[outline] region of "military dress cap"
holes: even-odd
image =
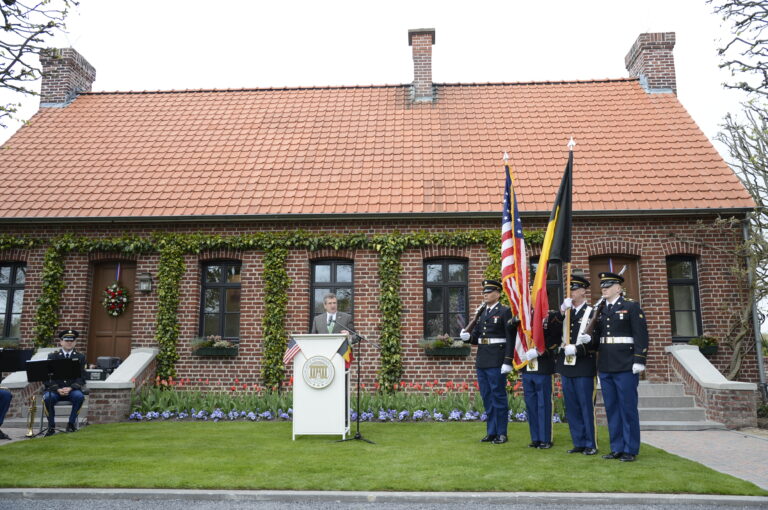
[[[63,330],[59,332],[59,337],[63,340],[76,339],[79,337],[79,333],[77,330],[69,329],[67,330]]]
[[[599,274],[601,282],[600,284],[601,288],[609,287],[615,284],[621,284],[624,282],[624,278],[616,273],[608,272],[602,272]]]
[[[495,280],[488,279],[483,281],[483,293],[494,291],[501,291],[502,287],[501,283]]]
[[[587,289],[590,285],[589,281],[585,278],[577,275],[572,275],[571,278],[571,287],[570,285],[571,290],[575,290],[579,288]]]

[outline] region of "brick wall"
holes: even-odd
[[[644,75],[647,79],[649,89],[672,89],[676,94],[676,78],[673,51],[676,39],[674,31],[665,33],[646,33],[640,34],[625,58],[625,65],[631,76],[637,76]]]
[[[728,324],[722,306],[742,302],[746,291],[729,270],[735,262],[726,255],[740,237],[740,230],[727,231],[701,230],[691,218],[575,219],[572,268],[588,269],[590,256],[623,255],[639,259],[641,304],[646,312],[651,340],[646,378],[657,382],[676,379],[662,350],[671,343],[665,256],[676,254],[697,256],[704,330],[718,337],[726,334]],[[261,344],[263,307],[263,252],[248,251],[240,253],[221,252],[186,255],[187,270],[181,282],[180,328],[178,374],[195,384],[218,389],[229,387],[236,377],[240,384],[260,384],[262,356]],[[407,250],[402,257],[402,336],[404,381],[423,383],[430,380],[463,382],[474,379],[473,355],[465,358],[428,357],[416,344],[423,334],[423,260],[434,257],[457,257],[469,261],[470,310],[480,301],[480,287],[487,261],[485,245],[458,249],[430,248]],[[356,329],[371,341],[362,345],[363,384],[373,385],[380,360],[376,348],[381,320],[378,304],[377,254],[371,250],[319,251],[291,250],[286,262],[290,280],[286,327],[289,333],[306,333],[309,329],[309,278],[312,259],[339,258],[354,260],[354,308]],[[63,230],[79,234],[108,237],[124,234],[147,235],[154,231],[199,232],[227,235],[300,229],[321,233],[362,233],[370,235],[395,231],[455,231],[463,229],[498,228],[497,221],[464,220],[364,221],[350,220],[341,225],[308,222],[298,223],[254,223],[186,225],[80,225],[56,229],[3,226],[0,232],[51,237]],[[234,359],[191,356],[191,340],[198,335],[200,263],[221,258],[242,260],[242,295],[240,352]],[[64,277],[66,285],[60,318],[61,326],[78,328],[87,339],[90,315],[92,264],[100,259],[96,254],[66,256]],[[43,249],[2,254],[8,260],[23,260],[28,264],[21,332],[25,346],[31,343],[36,298],[40,296],[40,277]],[[134,289],[133,347],[153,347],[157,298],[156,290],[146,295]],[[137,272],[148,272],[157,277],[157,254],[136,256]],[[754,354],[746,359],[737,380],[751,382],[759,381]],[[719,353],[710,359],[719,370],[726,370],[731,352],[722,344]],[[543,228],[544,220],[524,220],[525,229]],[[591,299],[596,299],[598,291],[593,287]],[[77,348],[86,349],[84,341]]]
[[[718,389],[702,387],[680,364],[670,353],[668,357],[673,371],[683,383],[686,394],[693,396],[697,407],[704,408],[708,420],[722,423],[730,429],[734,429],[757,426],[757,405],[760,394],[756,391]]]

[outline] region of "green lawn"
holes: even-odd
[[[570,446],[567,425],[555,424],[555,447],[550,450],[530,450],[527,424],[510,423],[510,442],[504,445],[479,444],[485,429],[483,423],[362,423],[361,434],[378,444],[373,445],[360,441],[337,443],[331,436],[303,436],[291,441],[291,423],[285,422],[148,422],[89,426],[74,434],[58,434],[52,437],[22,441],[0,447],[0,462],[4,475],[0,479],[1,487],[55,487],[62,486],[148,488],[260,489],[444,491],[524,491],[689,493],[768,496],[768,492],[750,483],[643,444],[638,461],[627,463],[564,453]],[[607,432],[600,429],[601,452],[607,452]]]

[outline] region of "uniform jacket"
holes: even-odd
[[[346,312],[336,311],[335,323],[332,331],[328,331],[327,319],[328,315],[326,311],[316,316],[313,321],[311,330],[311,334],[318,334],[339,333],[344,330],[349,330],[353,329],[353,323],[352,316]]]
[[[55,391],[62,388],[69,387],[73,389],[81,390],[85,383],[85,370],[86,360],[85,355],[74,350],[71,352],[71,359],[78,359],[80,366],[80,377],[70,380],[54,380],[45,382],[45,391]],[[48,355],[48,360],[66,359],[62,349],[59,350]]]
[[[557,351],[561,345],[563,323],[557,312],[550,312],[544,325],[545,349],[543,353],[539,353],[537,360],[537,370],[533,371],[529,371],[527,365],[525,370],[535,374],[548,375],[555,374]]]
[[[631,371],[633,363],[646,364],[648,345],[648,333],[645,315],[637,302],[627,300],[621,295],[609,313],[607,304],[603,309],[594,332],[593,339],[598,351],[598,370],[602,372],[616,372]],[[633,343],[604,343],[600,340],[604,337],[633,337]]]
[[[505,363],[511,365],[513,352],[517,331],[517,318],[513,316],[509,307],[497,303],[492,309],[484,308],[471,334],[470,344],[478,345],[475,368],[489,368],[500,367]],[[481,338],[506,338],[506,343],[486,344],[480,343]]]
[[[557,364],[557,372],[564,376],[571,377],[594,377],[596,374],[596,345],[592,342],[576,345],[580,328],[583,322],[588,322],[595,311],[592,307],[585,303],[577,313],[573,307],[566,312],[570,314],[570,343],[576,346],[576,365],[564,365],[565,360],[564,345],[561,345],[558,351]],[[558,314],[558,317],[564,324],[565,314]],[[586,313],[588,308],[590,313]]]

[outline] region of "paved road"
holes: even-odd
[[[163,510],[238,510],[251,508],[277,510],[371,509],[398,510],[465,510],[470,506],[486,508],[507,508],[515,510],[539,510],[543,507],[559,510],[594,510],[597,504],[600,509],[643,510],[709,510],[766,508],[768,498],[707,496],[690,496],[634,494],[582,494],[574,495],[558,493],[459,493],[333,492],[254,491],[174,491],[152,490],[66,490],[46,489],[30,491],[2,489],[0,493],[0,510],[47,510],[53,508],[60,510],[112,510],[142,507],[152,508],[162,506]]]

